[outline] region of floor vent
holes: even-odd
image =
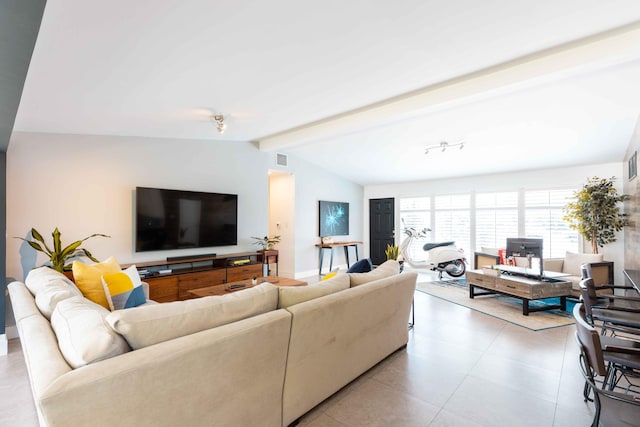
[[[284,154],[278,153],[276,155],[276,164],[279,166],[287,167],[288,165],[288,156]]]

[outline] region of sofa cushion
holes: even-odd
[[[195,299],[151,305],[146,305],[124,310],[116,310],[107,315],[107,320],[114,330],[124,336],[131,347],[137,349],[172,339],[230,323],[277,309],[278,300],[278,288],[268,282],[263,284],[222,296],[212,296]]]
[[[279,295],[278,308],[285,308],[306,301],[347,289],[350,287],[350,280],[348,275],[344,273],[339,273],[331,279],[317,283],[304,286],[283,286],[278,288]]]
[[[142,284],[136,266],[134,264],[125,270],[115,273],[102,274],[102,282],[109,306],[111,310],[131,308],[144,304],[146,299]]]
[[[580,268],[582,264],[586,263],[603,262],[603,254],[578,254],[570,252],[566,252],[566,253],[563,265],[563,271],[561,272],[577,276],[581,276],[581,272]]]
[[[400,263],[396,260],[388,260],[368,273],[349,273],[350,281],[350,286],[352,287],[364,284],[376,280],[394,275],[400,273]]]
[[[556,272],[560,273],[563,272],[563,268],[564,260],[563,258],[544,258],[543,261],[543,265],[544,271]]]
[[[121,270],[119,265],[113,256],[100,263],[96,263],[89,265],[76,260],[72,265],[74,279],[77,286],[85,297],[107,309],[110,309],[104,290],[101,278],[102,275],[108,273],[115,273]]]
[[[58,303],[51,317],[51,325],[56,334],[60,351],[69,365],[75,368],[122,354],[130,350],[125,340],[111,329],[104,319],[110,312],[101,306],[92,302],[81,296],[74,296]]]
[[[486,247],[481,247],[481,251],[480,252],[485,254],[495,256],[499,256],[499,250],[498,248]]]
[[[30,270],[24,282],[31,293],[34,296],[51,281],[62,280],[73,286],[75,286],[72,281],[63,274],[49,267],[43,266]]]
[[[49,320],[57,304],[61,301],[76,296],[82,296],[81,292],[69,281],[61,278],[55,278],[45,282],[44,286],[40,287],[35,296],[35,303],[42,314]]]

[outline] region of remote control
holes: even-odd
[[[242,288],[246,286],[245,284],[233,284],[235,285],[231,285],[230,284],[229,289],[235,289]]]

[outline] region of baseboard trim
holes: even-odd
[[[296,272],[294,278],[299,279],[307,278],[311,277],[316,276],[320,277],[318,269],[313,269],[315,270],[311,270],[300,272]],[[342,272],[346,272],[349,268],[345,263],[340,265],[334,265],[332,270],[338,270]],[[330,272],[327,265],[323,265],[324,276]]]
[[[301,272],[296,272],[294,276],[295,279],[300,279],[307,278],[315,276],[318,276],[318,270],[316,269],[317,270],[313,270]]]

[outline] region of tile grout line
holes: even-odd
[[[474,370],[486,353],[493,343],[498,339],[499,335],[503,333],[509,322],[502,319],[499,319],[503,322],[502,326],[491,341],[482,352],[480,357],[478,359],[465,375],[463,379],[453,391],[447,399],[440,407],[440,408],[428,425],[429,426],[433,425],[433,423],[444,409],[447,404],[460,388],[467,379],[471,377],[470,373]],[[430,295],[430,297],[437,298],[437,297]],[[468,420],[474,422],[474,420]]]

